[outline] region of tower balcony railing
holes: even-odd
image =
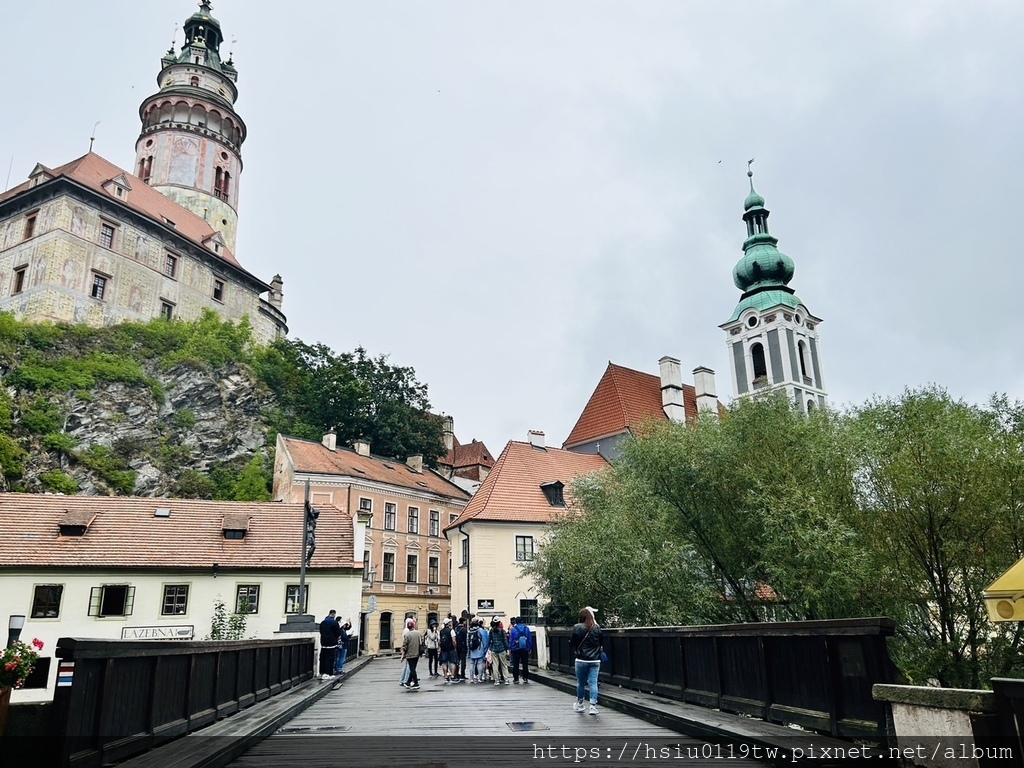
[[[163,130],[183,130],[199,134],[203,136],[213,138],[235,152],[240,153],[240,144],[237,144],[224,134],[220,132],[211,130],[206,126],[201,126],[185,122],[165,121],[142,127],[141,135],[148,135]]]

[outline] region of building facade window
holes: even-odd
[[[806,379],[809,378],[807,365],[806,362],[806,346],[803,340],[799,341],[797,346],[798,350],[799,365],[802,377]]]
[[[33,213],[26,216],[23,236],[23,240],[27,240],[34,237],[37,219],[37,213]]]
[[[440,512],[437,510],[429,510],[429,535],[436,537],[440,535]]]
[[[449,524],[450,524],[454,523],[458,518],[460,516],[456,513],[450,513],[449,516]]]
[[[174,305],[166,300],[161,300],[161,305],[160,316],[165,320],[171,320],[174,315]]]
[[[300,606],[299,595],[299,584],[286,585],[285,614],[298,614],[307,612],[309,592],[309,584],[305,585],[303,589],[303,598]]]
[[[178,258],[172,254],[165,254],[164,273],[167,276],[171,278],[176,278],[177,274]]]
[[[91,296],[96,299],[102,301],[104,298],[106,293],[108,278],[97,273],[93,273],[93,280],[91,290]]]
[[[371,554],[369,550],[364,550],[363,557],[363,571],[362,578],[364,581],[368,581],[370,577],[371,565]]]
[[[20,294],[24,289],[28,266],[26,265],[17,268],[14,270],[12,290],[12,295]]]
[[[517,535],[515,543],[516,545],[516,561],[521,562],[534,560],[534,536],[521,536]]]
[[[439,584],[439,557],[428,557],[428,584]]]
[[[189,587],[186,585],[165,585],[161,613],[163,615],[184,615],[187,611],[187,607]]]
[[[359,511],[372,514],[372,499],[363,497],[359,498]]]
[[[397,505],[393,503],[385,503],[384,522],[384,528],[387,530],[396,530],[397,516]]]
[[[538,609],[538,601],[535,599],[519,599],[519,609],[520,623],[524,623],[530,625],[534,625],[537,623],[539,614]]]
[[[124,617],[132,614],[135,588],[126,584],[106,585],[91,588],[89,614],[96,617]]]
[[[224,298],[225,283],[223,279],[215,278],[213,292],[212,296],[215,301],[223,302]]]
[[[63,589],[63,585],[35,585],[34,590],[31,618],[35,619],[44,618],[59,618]]]
[[[257,614],[259,610],[260,592],[260,585],[238,585],[236,593],[235,613],[246,614]]]
[[[111,250],[114,244],[115,232],[115,227],[112,225],[102,221],[100,232],[100,245]]]
[[[469,562],[469,541],[468,537],[463,537],[461,541],[461,558],[462,556],[461,564],[463,567],[468,566]]]
[[[395,553],[388,552],[383,554],[383,571],[382,580],[388,582],[393,582],[395,579]]]
[[[768,374],[765,353],[761,343],[756,343],[751,346],[751,357],[754,380],[766,380]]]
[[[406,581],[409,583],[414,583],[418,582],[418,556],[410,554],[411,555],[407,555],[407,568]]]
[[[410,506],[408,509],[408,533],[413,534],[418,534],[419,530],[419,508]]]

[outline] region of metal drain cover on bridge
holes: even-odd
[[[513,731],[517,731],[521,732],[526,731],[531,731],[548,730],[550,729],[541,722],[533,721],[522,721],[518,722],[508,722],[507,725]]]

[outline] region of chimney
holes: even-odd
[[[663,409],[667,417],[672,421],[678,423],[685,423],[685,408],[684,404],[680,360],[665,355],[659,361]]]
[[[694,384],[696,395],[696,406],[699,414],[705,411],[718,415],[718,403],[716,393],[715,374],[713,370],[702,365],[693,370]]]
[[[529,430],[528,435],[528,439],[532,447],[537,448],[545,449],[545,434],[543,431],[533,430]]]
[[[276,308],[280,310],[282,308],[283,298],[283,294],[282,290],[283,286],[283,280],[279,274],[275,274],[270,284],[269,299],[269,303]]]
[[[370,454],[370,442],[364,439],[360,439],[353,442],[352,446],[356,453],[361,456],[368,457]]]
[[[337,444],[336,432],[333,427],[332,429],[322,436],[322,444],[332,452],[336,450]]]
[[[443,441],[447,452],[453,451],[454,447],[454,424],[453,417],[446,415],[443,418]]]
[[[418,454],[408,457],[406,462],[408,467],[412,469],[415,473],[423,474],[423,455]]]

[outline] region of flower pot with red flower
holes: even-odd
[[[37,638],[29,644],[18,641],[12,643],[0,653],[0,738],[4,734],[11,691],[23,687],[26,679],[34,668],[39,658],[39,652],[45,644]]]

